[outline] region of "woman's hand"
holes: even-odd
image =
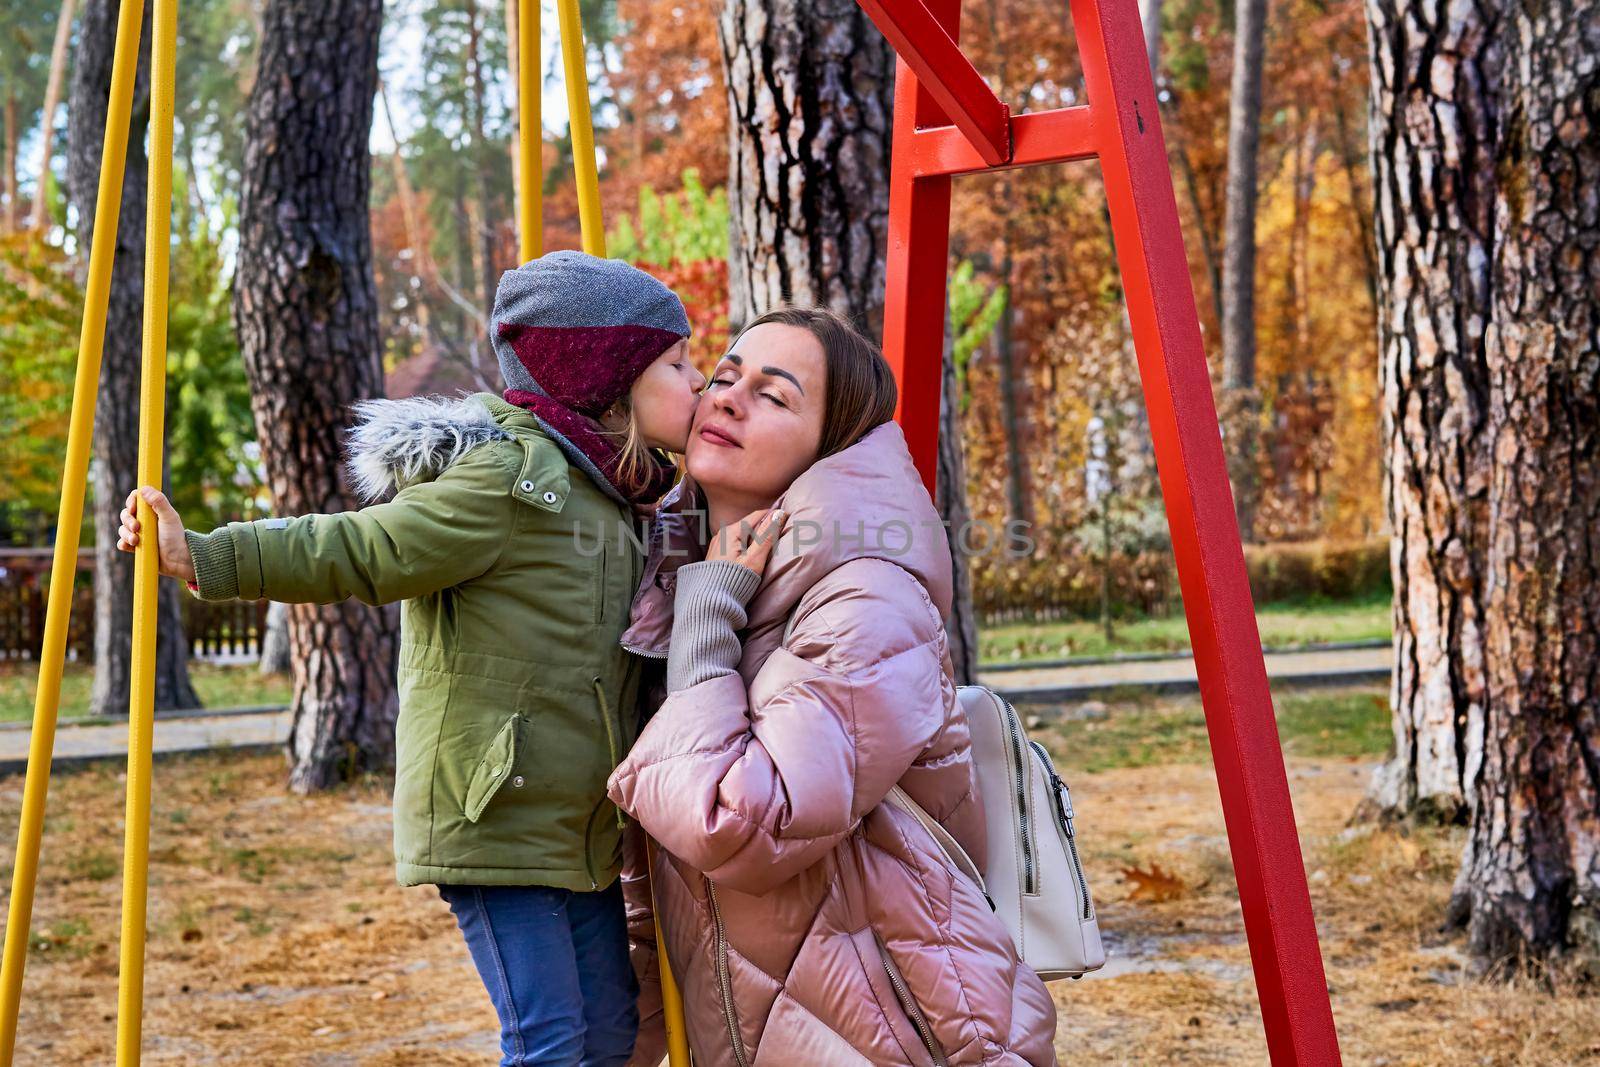
[[[742,565],[759,574],[763,573],[773,545],[781,534],[781,529],[786,513],[777,509],[762,509],[749,514],[735,523],[731,523],[718,531],[708,548],[706,561],[724,560]]]
[[[158,569],[161,574],[188,582],[195,580],[193,561],[187,544],[181,519],[164,494],[150,486],[145,486],[129,494],[120,518],[117,549],[131,553],[139,546],[141,525],[137,516],[137,501],[142,496],[155,513],[157,524]]]

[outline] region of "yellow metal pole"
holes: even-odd
[[[655,921],[657,946],[669,1067],[690,1067],[691,1061],[686,1032],[683,1002],[666,953],[658,913]]]
[[[540,0],[517,0],[517,37],[518,67],[517,72],[519,119],[519,216],[520,260],[525,263],[542,255],[542,157]]]
[[[137,504],[142,535],[135,559],[124,864],[119,981],[117,1067],[136,1067],[140,1059],[151,793],[151,763],[158,590],[158,521],[142,497]],[[160,487],[162,472],[172,157],[178,0],[154,0],[150,108],[146,259],[137,483]]]
[[[663,939],[659,917],[660,913],[654,895],[655,844],[652,838],[645,837],[647,864],[651,874],[651,907],[655,928],[659,975],[662,988],[663,1016],[667,1045],[669,1067],[691,1067],[692,1061],[687,1039],[684,1009],[680,990],[673,975]]]
[[[557,0],[574,164],[579,205],[583,250],[592,255],[605,257],[605,240],[599,195],[597,163],[592,126],[584,44],[578,0]]]
[[[111,276],[114,257],[144,0],[122,0],[119,12],[83,314],[38,681],[0,975],[0,1065],[10,1067],[14,1056],[17,1024],[59,704],[62,671],[78,553]]]

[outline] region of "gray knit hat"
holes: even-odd
[[[491,324],[491,338],[509,393],[531,393],[549,397],[586,415],[598,415],[629,390],[637,377],[663,352],[690,334],[690,325],[681,299],[656,278],[620,260],[603,259],[574,250],[555,251],[502,274],[497,290]]]

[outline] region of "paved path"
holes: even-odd
[[[227,748],[263,749],[279,747],[287,738],[291,722],[287,708],[232,713],[158,718],[154,727],[153,748],[156,755]],[[109,757],[125,759],[127,750],[127,727],[125,723],[81,725],[59,724],[54,745],[53,767]],[[0,774],[20,772],[26,768],[30,730],[26,727],[0,730]]]
[[[1174,693],[1198,691],[1194,662],[1188,656],[1157,659],[1148,658],[1040,668],[1010,667],[1000,671],[980,672],[980,680],[1013,700],[1047,701],[1081,699],[1127,687]],[[1276,686],[1349,684],[1387,681],[1393,656],[1388,644],[1380,647],[1339,648],[1267,653],[1265,657],[1269,677]]]
[[[1118,689],[1133,688],[1170,693],[1192,692],[1198,689],[1193,663],[1188,657],[1128,659],[1032,668],[1016,665],[980,673],[980,679],[1014,701],[1065,701],[1112,694]],[[154,749],[159,754],[227,748],[275,748],[286,740],[291,722],[286,708],[270,708],[185,716],[159,716],[154,728]],[[1265,656],[1269,675],[1276,687],[1380,682],[1388,679],[1391,651],[1385,646],[1376,648],[1341,648],[1270,653]],[[125,758],[128,732],[125,724],[63,724],[57,730],[54,761],[57,766],[106,757]],[[26,765],[29,731],[25,723],[0,729],[0,774],[20,772]]]

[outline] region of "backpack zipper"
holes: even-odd
[[[912,1023],[936,1067],[948,1067],[948,1060],[944,1051],[937,1041],[920,1007],[910,993],[885,944],[874,933],[874,938],[886,973],[897,998]]]
[[[1030,744],[1038,757],[1049,780],[1054,797],[1055,807],[1060,826],[1064,834],[1083,904],[1082,919],[1086,921],[1093,918],[1092,904],[1075,841],[1074,814],[1068,785],[1057,774],[1047,751],[1039,742],[1030,740]]]
[[[706,885],[714,926],[717,968],[725,1019],[727,1024],[731,1048],[738,1067],[748,1067],[748,1061],[739,1030],[739,1026],[731,988],[731,977],[728,962],[728,946],[723,918],[717,901],[714,883],[707,877]]]
[[[1028,763],[1025,753],[1025,741],[1019,717],[1010,702],[998,694],[994,694],[1005,710],[1005,726],[1012,753],[1013,790],[1017,801],[1020,844],[1023,866],[1022,893],[1032,895],[1038,892],[1037,877],[1032,836],[1031,813],[1028,801]]]

